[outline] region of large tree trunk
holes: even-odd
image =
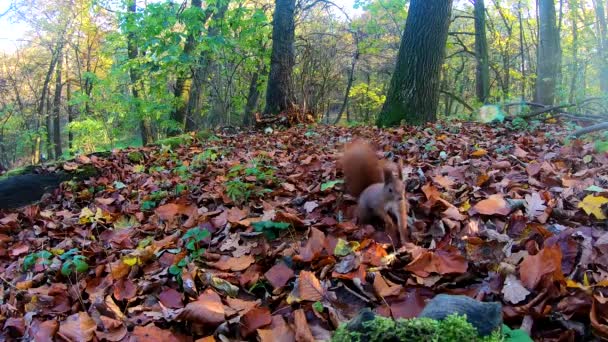
[[[595,0],[595,8],[599,35],[598,40],[599,50],[598,48],[599,57],[600,79],[600,88],[603,94],[608,94],[608,38],[606,17],[605,15],[604,0]]]
[[[535,101],[545,105],[552,105],[555,100],[555,93],[558,77],[560,57],[559,36],[556,21],[556,16],[554,0],[539,0],[539,20],[540,24],[539,39],[539,44],[537,56],[537,68],[536,91]]]
[[[39,102],[38,101],[37,111],[39,116],[44,116],[46,125],[47,135],[47,158],[50,158],[52,153],[51,143],[52,131],[52,121],[50,117],[50,112],[48,96],[49,96],[49,85],[59,58],[60,52],[63,48],[64,40],[60,40],[52,53],[51,60],[44,80]],[[36,150],[34,154],[33,163],[36,164],[40,162],[40,139],[36,139]]]
[[[476,70],[476,93],[478,101],[485,104],[488,100],[489,94],[489,67],[488,50],[486,34],[485,7],[484,0],[475,0],[474,8],[475,42],[475,52],[477,61]]]
[[[60,124],[61,124],[60,115],[61,104],[62,82],[62,66],[63,62],[62,53],[60,52],[56,69],[55,84],[55,92],[53,102],[53,137],[55,156],[56,160],[60,158],[62,154],[61,129]]]
[[[134,99],[136,111],[138,115],[143,115],[139,109],[139,100],[140,96],[139,92],[140,82],[140,76],[136,66],[134,66],[129,70],[131,83],[132,95]],[[136,59],[139,54],[138,48],[135,42],[135,33],[130,29],[127,35],[127,46],[128,58],[132,60]],[[144,117],[141,117],[139,124],[140,132],[142,140],[143,147],[152,141],[151,130]],[[127,9],[131,17],[132,21],[137,8],[136,0],[129,0]]]
[[[295,54],[294,50],[295,30],[294,14],[295,10],[295,0],[276,0],[276,4],[273,21],[272,45],[270,70],[266,94],[266,106],[264,113],[270,115],[279,113],[291,107],[294,103],[293,93],[291,87],[291,80],[293,67],[295,63]]]
[[[213,62],[211,54],[209,50],[204,50],[200,55],[193,69],[193,75],[189,93],[188,101],[186,109],[185,126],[186,131],[194,131],[198,129],[202,110],[203,101],[203,94],[204,86],[208,78],[211,67]],[[223,19],[228,6],[229,0],[218,1],[215,14],[213,16],[213,21],[208,28],[207,35],[210,38],[217,36],[220,32],[219,22]]]
[[[440,78],[440,72],[445,56],[445,49],[452,5],[452,0],[412,0],[398,54],[395,71],[392,77],[386,100],[378,119],[378,125],[383,126],[398,125],[402,119],[407,123],[419,125],[431,121],[435,121],[439,98]]]

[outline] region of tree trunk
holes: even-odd
[[[139,96],[140,78],[137,66],[133,66],[129,71],[130,75],[132,94],[135,102],[134,106],[138,115],[143,115],[140,119],[139,125],[142,141],[142,145],[145,146],[152,141],[151,130],[142,113],[140,113],[139,106],[140,94]],[[135,41],[135,34],[131,28],[127,35],[127,42],[128,58],[132,60],[136,59],[139,54],[138,48]],[[127,9],[130,15],[130,20],[133,20],[137,7],[136,0],[129,0]]]
[[[197,130],[199,125],[203,102],[202,101],[204,85],[208,78],[210,69],[212,64],[212,57],[209,50],[201,51],[201,53],[193,69],[193,76],[189,92],[188,102],[186,107],[185,128],[187,132]],[[220,29],[218,25],[219,21],[223,19],[228,6],[229,1],[218,1],[215,14],[213,16],[214,22],[210,23],[207,33],[208,38],[212,38],[216,36],[220,33]]]
[[[387,126],[398,125],[402,119],[411,124],[419,125],[426,122],[435,121],[439,98],[440,76],[441,67],[445,57],[445,49],[452,5],[452,0],[412,0],[399,50],[395,71],[392,76],[390,87],[384,105],[377,121],[379,126]]]
[[[50,111],[48,98],[49,92],[49,85],[61,51],[63,48],[64,41],[60,40],[52,53],[51,59],[43,84],[37,111],[39,116],[45,117],[45,120],[47,132],[47,152],[49,155],[46,157],[50,159],[52,152],[51,144],[52,128],[52,121],[50,117]],[[37,164],[40,160],[40,141],[38,138],[33,160],[34,164]]]
[[[598,41],[599,48],[598,51],[599,57],[600,79],[600,88],[603,94],[608,94],[608,38],[607,27],[604,4],[604,0],[595,0],[595,9],[599,34]]]
[[[521,84],[521,100],[525,99],[526,85],[526,81],[525,58],[524,49],[525,45],[524,32],[522,14],[522,5],[521,0],[519,0],[518,5],[518,14],[519,30],[520,46],[521,68],[522,79]]]
[[[485,22],[485,7],[484,0],[475,0],[474,7],[475,42],[475,52],[477,61],[476,72],[476,93],[478,101],[485,104],[488,100],[489,94],[489,64]]]
[[[291,87],[291,82],[292,72],[295,62],[294,42],[295,38],[295,24],[294,20],[295,4],[295,0],[276,0],[276,5],[273,20],[272,45],[270,70],[266,94],[266,107],[263,114],[271,115],[279,113],[291,107],[295,101]]]
[[[55,91],[53,103],[53,140],[54,144],[55,158],[58,159],[62,156],[61,127],[60,126],[61,122],[60,113],[61,106],[62,80],[62,68],[63,60],[62,53],[60,52],[56,69],[55,84]]]
[[[539,39],[539,44],[537,56],[537,68],[536,91],[535,101],[545,105],[552,105],[555,100],[555,93],[558,76],[560,56],[559,37],[556,22],[556,16],[554,0],[539,0],[539,20],[540,24]]]
[[[572,30],[572,51],[571,74],[571,79],[569,97],[569,102],[573,104],[576,96],[576,84],[578,77],[578,29],[577,25],[578,17],[577,13],[578,9],[578,0],[570,0],[570,11]]]
[[[52,110],[51,93],[49,88],[47,92],[46,99],[45,115],[47,136],[46,137],[46,147],[47,153],[46,160],[50,160],[54,159],[53,154],[53,128]]]
[[[250,126],[254,124],[254,118],[253,114],[258,104],[259,97],[260,93],[259,88],[260,83],[259,78],[259,72],[254,72],[251,79],[248,92],[247,101],[244,109],[243,118],[243,126]]]
[[[356,64],[359,58],[360,53],[359,52],[358,33],[353,34],[355,42],[355,53],[354,53],[349,71],[347,82],[347,86],[345,92],[344,98],[339,112],[335,120],[334,124],[337,124],[340,120],[344,111],[347,107],[348,103],[350,90],[352,86],[354,79],[354,75]],[[347,118],[347,121],[350,121],[349,118]]]

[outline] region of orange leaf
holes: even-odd
[[[299,277],[299,299],[307,301],[319,301],[323,298],[324,294],[324,290],[321,285],[320,282],[314,274],[314,273],[307,271],[301,271]]]
[[[266,279],[267,279],[274,289],[281,288],[295,275],[293,270],[287,266],[284,262],[279,262],[268,270],[264,275]]]
[[[302,309],[299,309],[294,312],[294,323],[296,330],[296,341],[301,342],[314,342],[314,339],[306,318],[306,315]]]
[[[94,333],[97,328],[95,321],[85,312],[80,312],[67,317],[65,321],[61,322],[58,334],[67,340],[76,341],[89,341],[93,339]]]
[[[474,157],[478,158],[487,155],[487,150],[483,149],[479,149],[471,153],[471,156]]]
[[[188,303],[181,313],[179,314],[177,318],[182,320],[195,322],[209,325],[215,327],[225,321],[225,311],[219,295],[209,288],[204,293],[200,295],[196,301]]]
[[[218,269],[225,271],[231,270],[236,272],[246,270],[249,266],[255,262],[255,258],[253,256],[247,255],[236,258],[237,257],[230,257],[225,255],[221,256],[220,260],[214,263],[208,263]]]
[[[544,276],[551,275],[553,280],[565,280],[561,270],[562,254],[561,249],[556,245],[553,246],[545,247],[540,252],[535,255],[527,255],[522,262],[520,266],[520,277],[523,285],[532,290],[539,284]]]
[[[483,215],[508,215],[511,210],[507,202],[502,195],[498,194],[490,195],[489,198],[481,201],[476,204],[473,208],[474,210]]]
[[[381,276],[379,272],[375,274],[374,280],[373,287],[377,295],[382,298],[390,296],[394,296],[398,295],[401,291],[403,287],[400,285],[389,285],[385,279]]]
[[[240,324],[241,322],[241,336],[246,337],[252,334],[257,329],[261,328],[270,324],[272,319],[270,311],[267,307],[259,307],[251,310],[241,317]]]

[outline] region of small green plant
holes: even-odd
[[[280,232],[285,230],[289,228],[290,224],[285,222],[263,221],[255,222],[252,224],[256,232],[262,232],[269,240],[276,239]]]
[[[208,148],[202,153],[200,153],[193,157],[192,163],[192,167],[197,168],[202,168],[209,162],[213,162],[217,160],[218,155],[216,149],[212,148]]]
[[[248,200],[252,193],[253,184],[241,181],[240,177],[227,182],[226,183],[226,192],[231,200],[237,203],[242,203]]]
[[[189,253],[186,257],[182,259],[176,264],[172,265],[169,269],[169,273],[177,277],[179,283],[183,280],[181,278],[182,269],[190,262],[198,259],[205,252],[205,248],[202,247],[202,243],[206,238],[210,236],[210,232],[206,229],[196,227],[187,231],[181,239],[185,242],[185,246]]]
[[[65,253],[60,256],[60,259],[63,260],[63,264],[61,268],[61,275],[68,276],[75,272],[78,273],[83,273],[87,271],[89,267],[85,256],[77,254],[79,253],[78,249],[74,248]]]
[[[51,263],[51,257],[53,256],[51,252],[43,250],[38,252],[28,254],[24,259],[23,264],[23,269],[26,271],[33,267],[36,263],[37,262],[43,265],[50,265]]]
[[[516,117],[511,121],[510,128],[514,130],[524,130],[528,129],[529,125],[526,119],[525,119],[521,117]]]

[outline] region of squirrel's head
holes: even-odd
[[[394,175],[393,170],[389,167],[383,167],[384,179],[384,189],[383,187],[385,202],[400,201],[405,199],[405,189],[403,173],[403,165],[400,159],[398,163],[398,168],[397,177]]]

